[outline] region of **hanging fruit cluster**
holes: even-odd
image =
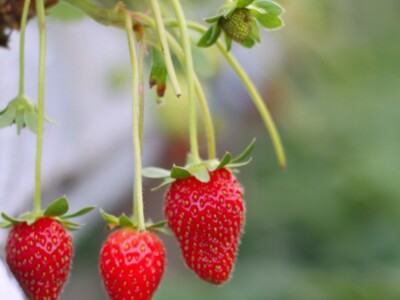
[[[260,41],[259,25],[270,30],[283,26],[281,17],[283,10],[277,3],[267,0],[245,0],[229,1],[220,8],[216,16],[205,19],[212,26],[208,29],[197,23],[188,21],[179,0],[170,0],[170,5],[175,18],[166,19],[157,0],[148,0],[148,10],[141,10],[119,1],[109,9],[86,0],[63,0],[80,9],[98,22],[125,30],[131,62],[132,76],[132,130],[135,179],[133,185],[133,215],[114,216],[100,210],[101,215],[113,231],[103,243],[99,260],[101,277],[110,299],[151,299],[161,280],[165,269],[166,254],[162,241],[154,232],[165,232],[167,225],[175,235],[187,266],[203,280],[218,285],[224,283],[231,277],[242,232],[245,218],[245,206],[242,187],[234,175],[236,169],[250,163],[255,140],[235,159],[228,151],[220,160],[216,156],[216,147],[213,120],[201,83],[194,68],[189,30],[196,31],[202,35],[197,44],[201,48],[215,45],[242,80],[259,112],[263,121],[271,136],[279,164],[283,169],[287,165],[279,135],[269,112],[253,83],[229,51],[233,41],[250,48]],[[93,206],[84,208],[75,213],[67,214],[68,204],[66,197],[59,198],[44,210],[41,206],[41,164],[43,137],[46,42],[45,9],[55,4],[57,0],[20,0],[14,1],[0,0],[0,45],[7,47],[9,29],[20,29],[20,77],[19,92],[0,113],[0,128],[16,124],[18,134],[25,126],[37,135],[35,186],[33,210],[14,218],[2,213],[3,220],[0,224],[3,228],[11,227],[6,248],[7,263],[29,299],[41,300],[58,298],[68,277],[73,253],[72,240],[67,230],[79,229],[80,225],[70,221],[71,218],[80,216],[91,211]],[[171,171],[155,167],[142,168],[144,100],[144,57],[150,51],[152,59],[149,85],[156,88],[158,97],[163,97],[169,82],[177,98],[188,102],[190,153],[184,166],[173,165]],[[24,93],[24,47],[26,22],[37,14],[39,33],[39,46],[38,102],[30,100]],[[146,221],[143,208],[142,176],[164,180],[157,188],[167,186],[164,202],[165,221],[154,223]],[[200,158],[197,129],[197,106],[204,122],[208,153],[207,159]],[[187,92],[183,93],[177,74],[173,54],[182,66],[185,73]],[[221,44],[219,37],[223,33],[225,37],[226,47]],[[171,34],[177,27],[179,35]]]

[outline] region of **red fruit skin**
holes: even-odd
[[[100,257],[100,273],[106,290],[111,300],[150,300],[152,297],[160,282],[165,268],[165,252],[163,243],[156,235],[148,231],[142,232],[138,232],[131,228],[123,228],[110,234],[105,241],[101,250]]]
[[[33,224],[21,223],[13,226],[8,237],[6,247],[6,260],[9,267],[24,291],[27,297],[31,300],[54,300],[58,299],[64,285],[67,281],[71,265],[73,252],[72,239],[70,235],[59,222],[51,218],[43,217],[38,220]]]
[[[233,269],[239,242],[244,223],[244,205],[242,188],[229,170],[223,168],[210,173],[210,181],[204,184],[193,177],[177,180],[172,183],[165,196],[165,206],[164,210],[169,226],[177,238],[186,263],[200,278],[214,284],[222,284],[228,280]]]

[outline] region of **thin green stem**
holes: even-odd
[[[41,211],[41,171],[42,157],[43,147],[44,113],[44,103],[45,81],[46,48],[46,30],[45,11],[44,4],[43,0],[36,0],[36,9],[38,18],[39,40],[39,61],[38,84],[38,118],[37,131],[36,154],[35,177],[35,187],[34,208],[34,212],[37,213]]]
[[[125,28],[127,35],[129,50],[131,61],[133,89],[132,92],[132,127],[133,143],[135,163],[135,178],[133,192],[133,207],[137,209],[134,210],[134,219],[137,219],[138,231],[144,231],[145,229],[142,183],[142,165],[141,158],[140,125],[140,78],[137,54],[136,55],[136,50],[133,37],[134,37],[133,26],[131,18],[128,12],[125,10]]]
[[[165,62],[168,74],[170,80],[175,93],[177,97],[180,97],[182,93],[173,64],[169,47],[166,38],[166,30],[164,25],[162,16],[158,0],[149,0],[151,8],[156,24],[156,29],[158,37],[164,57]]]
[[[138,63],[139,71],[139,83],[141,88],[140,97],[140,102],[139,123],[139,135],[141,148],[141,152],[143,149],[143,139],[144,117],[144,108],[145,110],[144,103],[145,98],[144,95],[144,59],[146,47],[146,45],[144,37],[141,37],[140,41],[139,56],[139,65]]]
[[[26,26],[28,15],[31,0],[25,0],[24,3],[21,20],[20,35],[19,56],[19,96],[23,96],[24,94],[25,72],[25,40]]]
[[[190,40],[187,29],[186,19],[182,8],[180,4],[179,0],[171,0],[171,3],[174,10],[181,36],[182,40],[183,48],[185,56],[185,63],[187,79],[188,89],[189,113],[189,122],[190,142],[192,159],[195,164],[200,162],[200,157],[198,148],[197,131],[197,119],[195,97],[195,82],[193,74],[194,74],[194,68]]]
[[[220,51],[229,64],[230,64],[240,78],[247,89],[250,95],[253,102],[257,108],[268,131],[269,131],[274,148],[277,156],[278,162],[281,168],[284,169],[287,167],[286,156],[282,144],[281,139],[271,115],[262,98],[258,91],[251,80],[247,74],[241,66],[233,56],[227,51],[222,43],[218,41],[217,46]],[[189,28],[199,32],[204,33],[207,29],[199,24],[192,22],[188,22],[187,24]],[[164,22],[168,26],[177,26],[176,20],[168,20]]]

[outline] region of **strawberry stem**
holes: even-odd
[[[34,209],[35,214],[41,212],[41,165],[42,161],[43,141],[44,108],[44,99],[45,77],[46,49],[46,32],[45,11],[44,4],[43,0],[36,0],[36,8],[38,20],[39,36],[39,60],[38,83],[38,117],[37,132],[36,151],[35,174],[35,186]]]
[[[135,165],[135,178],[133,192],[134,220],[137,220],[138,231],[142,231],[145,230],[143,199],[142,186],[142,176],[141,151],[140,128],[140,88],[140,76],[136,50],[133,37],[134,37],[133,26],[131,18],[128,11],[125,11],[125,28],[127,35],[131,62],[133,87],[132,94],[132,128],[133,142]]]
[[[26,26],[28,15],[31,0],[25,0],[24,3],[21,20],[20,35],[19,56],[19,96],[23,96],[24,94],[25,71],[25,40]]]
[[[193,61],[191,48],[189,36],[188,34],[186,21],[183,10],[180,4],[179,0],[171,0],[171,3],[174,10],[176,16],[179,29],[181,34],[184,53],[185,55],[185,63],[188,87],[189,114],[189,122],[190,140],[191,152],[194,165],[195,164],[200,162],[199,149],[198,151],[197,128],[196,108],[195,97],[195,92],[194,88],[195,86]]]
[[[168,73],[169,78],[171,82],[175,93],[178,98],[180,97],[182,93],[173,64],[171,56],[170,51],[166,38],[166,31],[164,25],[160,7],[158,1],[159,0],[150,0],[150,4],[151,8],[156,24],[156,29],[157,33],[161,46],[162,51],[164,55],[165,62]]]

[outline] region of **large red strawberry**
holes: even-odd
[[[178,240],[182,252],[187,265],[196,272],[199,277],[214,284],[220,284],[228,280],[232,271],[244,222],[244,212],[243,193],[241,187],[228,169],[222,168],[209,172],[210,178],[208,182],[202,182],[193,176],[174,181],[167,192],[165,198],[165,213],[169,226],[173,231]]]
[[[20,284],[28,298],[32,300],[57,300],[67,280],[71,265],[72,255],[73,249],[71,236],[58,221],[48,217],[42,217],[29,226],[26,222],[14,225],[8,237],[6,248],[6,260],[12,272]]]
[[[105,288],[111,300],[135,299],[136,300],[150,300],[161,280],[164,271],[165,261],[165,251],[162,241],[154,234],[148,231],[139,232],[132,228],[122,228],[109,235],[102,247],[100,257],[100,271]]]

